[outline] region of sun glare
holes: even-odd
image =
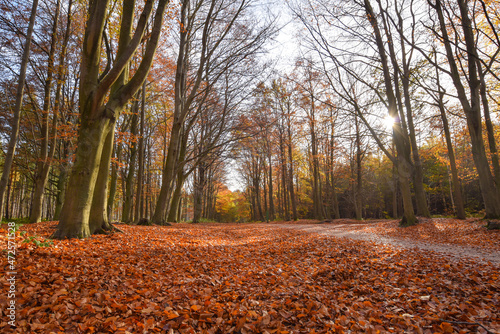
[[[395,119],[392,117],[388,115],[383,119],[384,126],[385,124],[386,129],[391,130],[395,122]]]

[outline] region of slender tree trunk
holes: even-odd
[[[405,140],[403,129],[400,122],[395,122],[393,129],[393,136],[398,155],[397,160],[397,168],[399,179],[400,187],[403,199],[404,214],[401,223],[403,226],[413,225],[417,223],[413,207],[409,178],[411,174],[411,163],[405,158],[409,155],[407,151],[408,144]],[[369,0],[364,0],[364,5],[368,19],[374,31],[377,46],[382,65],[387,98],[389,115],[396,120],[398,115],[397,103],[392,85],[392,82],[389,70],[387,57],[383,41],[379,29],[377,20],[370,3]]]
[[[400,36],[401,52],[401,60],[398,59],[392,42],[393,38],[384,15],[382,15],[382,20],[387,37],[389,41],[388,46],[390,58],[394,69],[394,91],[396,95],[397,103],[401,122],[401,126],[405,140],[405,144],[410,146],[405,148],[405,152],[409,155],[404,158],[410,165],[413,172],[413,187],[415,191],[415,196],[417,208],[417,213],[419,216],[430,217],[430,213],[427,205],[427,201],[423,183],[423,172],[418,150],[418,148],[413,120],[413,112],[411,104],[411,99],[409,87],[410,81],[410,71],[407,58],[407,54],[405,48],[403,20],[399,12],[397,1],[395,1],[396,11],[398,18],[398,23],[397,30]],[[401,62],[403,67],[401,82],[403,87],[404,103],[404,109],[399,84],[399,74]],[[379,7],[382,13],[384,11],[381,1],[378,0]],[[411,152],[413,159],[412,163],[409,153]],[[407,123],[403,121],[407,120]]]
[[[405,105],[407,119],[408,121],[409,137],[411,145],[411,150],[413,159],[414,177],[414,183],[415,197],[417,209],[417,215],[425,217],[430,217],[430,213],[428,207],[426,195],[423,182],[424,176],[422,165],[419,153],[419,149],[417,144],[415,128],[413,120],[413,110],[411,105],[410,88],[410,70],[406,60],[404,46],[402,51],[403,63],[403,76],[402,80]]]
[[[334,127],[332,122],[331,127],[331,131],[329,145],[329,164],[327,173],[330,177],[330,190],[331,188],[330,201],[331,209],[332,213],[331,218],[338,219],[340,218],[340,214],[339,209],[337,193],[335,187],[334,162]]]
[[[66,191],[67,180],[68,176],[68,167],[66,163],[62,163],[59,169],[59,175],[57,185],[57,190],[56,203],[54,215],[53,220],[57,221],[59,219],[64,199]]]
[[[203,165],[198,166],[198,171],[194,187],[193,210],[193,223],[198,223],[201,217],[203,201],[202,197],[205,184],[205,169]]]
[[[121,159],[122,145],[120,144],[115,146],[114,147],[114,155],[117,161],[111,165],[111,176],[110,180],[109,193],[107,201],[107,207],[108,221],[111,222],[113,215],[115,198],[117,189],[118,171],[118,165]]]
[[[38,4],[38,0],[33,0],[29,23],[25,41],[23,54],[20,67],[20,73],[18,79],[16,97],[11,128],[11,132],[3,166],[2,175],[0,179],[0,220],[3,216],[5,193],[14,157],[19,134],[20,120],[23,99],[26,74],[30,51],[32,35],[35,21],[37,8]]]
[[[292,137],[290,120],[288,117],[288,139],[287,143],[288,149],[288,160],[289,158],[288,164],[289,168],[288,169],[288,188],[290,196],[290,200],[292,209],[292,218],[294,221],[298,220],[297,209],[297,204],[294,187],[293,177],[294,173],[293,162],[292,141]]]
[[[11,174],[9,178],[7,186],[7,190],[5,204],[5,217],[8,221],[10,219],[12,210],[9,210],[9,203],[11,202],[10,197],[11,199],[12,178],[13,178],[12,175],[14,173],[14,169],[12,169],[11,172]]]
[[[459,99],[466,116],[468,129],[471,140],[472,153],[479,180],[481,191],[486,213],[486,218],[500,218],[500,197],[495,185],[495,181],[491,173],[482,135],[482,125],[480,107],[480,82],[478,78],[477,60],[477,55],[475,47],[474,35],[468,13],[468,2],[463,0],[457,0],[459,6],[461,17],[465,43],[468,55],[468,75],[469,97],[466,92],[465,88],[461,80],[461,76],[457,66],[448,35],[447,27],[441,5],[441,0],[436,0],[435,5],[430,5],[435,9],[438,16],[439,22],[452,79]]]
[[[446,142],[452,177],[453,200],[455,213],[458,219],[465,219],[466,217],[464,206],[464,203],[460,186],[453,145],[451,138],[451,135],[443,101],[444,93],[441,88],[439,81],[439,72],[440,71],[436,70],[436,75],[439,91],[439,97],[438,104],[441,116]]]
[[[137,224],[144,214],[143,205],[143,190],[144,176],[143,178],[144,170],[144,144],[145,110],[146,82],[144,82],[142,89],[142,95],[140,127],[139,148],[139,153],[138,164],[139,166],[137,180],[136,200],[135,215],[135,223]]]
[[[273,176],[272,159],[271,154],[268,155],[269,171],[269,200],[270,216],[270,220],[273,221],[275,220],[275,209],[273,193],[274,193],[273,186]]]
[[[269,212],[268,201],[267,203],[268,198],[267,193],[268,195],[267,186],[267,182],[268,178],[267,171],[267,167],[265,163],[265,161],[264,160],[262,165],[263,173],[263,191],[264,211],[264,217],[263,217],[266,222],[269,222]]]
[[[283,191],[282,189],[283,203],[283,216],[286,222],[290,220],[290,214],[288,204],[288,193],[289,185],[287,181],[287,174],[289,173],[289,169],[287,167],[288,162],[286,158],[286,153],[284,149],[284,141],[280,133],[280,146],[281,166],[282,170],[281,174]]]
[[[355,210],[356,220],[363,220],[362,209],[362,162],[361,141],[358,118],[355,116],[356,136],[356,179],[355,202]]]
[[[322,202],[320,190],[320,182],[319,167],[317,146],[315,129],[313,124],[311,124],[311,154],[313,187],[312,188],[313,194],[314,216],[315,219],[321,220],[324,218],[322,212]]]
[[[128,163],[129,167],[126,179],[125,186],[125,195],[123,208],[122,213],[122,222],[129,223],[133,222],[132,207],[133,209],[133,188],[134,182],[135,170],[137,151],[137,143],[134,141],[130,149],[130,158]],[[138,118],[137,114],[138,106],[138,101],[135,101],[132,110],[131,133],[133,137],[137,137],[137,128]]]
[[[62,84],[65,70],[65,57],[70,35],[72,0],[69,5],[66,30],[59,61],[56,94],[56,99],[53,110],[53,117],[51,135],[52,139],[49,139],[49,114],[54,68],[54,60],[56,48],[60,6],[60,0],[58,0],[56,6],[55,16],[52,33],[48,62],[48,67],[44,90],[44,101],[42,113],[41,144],[41,151],[36,171],[34,183],[34,193],[30,216],[30,223],[35,223],[40,221],[41,217],[41,209],[46,185],[50,170],[55,149],[57,126],[58,112],[60,105]],[[49,141],[51,146],[49,151]]]
[[[173,181],[175,176],[175,169],[178,159],[183,123],[186,116],[186,108],[190,106],[185,106],[187,71],[187,58],[186,49],[188,48],[187,41],[187,37],[188,15],[190,5],[189,1],[182,1],[180,20],[181,26],[175,81],[175,94],[173,123],[170,136],[170,140],[166,157],[165,164],[162,175],[162,180],[161,187],[152,219],[153,223],[160,224],[164,224],[167,213]]]
[[[487,96],[487,89],[483,71],[481,63],[479,59],[477,59],[477,65],[478,73],[480,81],[480,93],[484,116],[490,153],[492,162],[495,182],[498,192],[500,189],[500,166],[498,152],[496,144],[495,135],[493,124],[491,120],[489,104]]]

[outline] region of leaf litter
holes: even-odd
[[[6,306],[8,301],[5,293],[0,296],[2,311],[1,333],[280,333],[494,333],[500,331],[500,311],[499,266],[466,259],[450,262],[447,258],[425,251],[399,249],[370,242],[329,237],[297,230],[286,229],[270,224],[177,224],[172,227],[148,227],[119,225],[124,233],[94,236],[86,240],[55,240],[52,247],[39,247],[31,243],[21,243],[26,236],[17,235],[16,276],[17,328],[7,325]],[[22,227],[28,234],[49,237],[57,222],[45,222]],[[6,279],[2,277],[2,284],[7,287]]]

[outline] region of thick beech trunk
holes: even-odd
[[[106,129],[109,125],[109,119],[82,121],[79,132],[78,143],[78,147],[75,153],[75,162],[71,171],[67,187],[68,190],[73,190],[70,196],[66,196],[62,209],[60,217],[60,221],[57,231],[54,233],[53,238],[86,238],[90,236],[92,232],[89,223],[89,218],[91,205],[97,178]]]
[[[177,171],[175,187],[170,204],[167,218],[167,222],[177,222],[178,213],[182,191],[183,186],[186,178],[190,175],[189,171],[186,175],[182,166],[178,166]],[[189,137],[187,132],[183,131],[181,145],[180,147],[178,161],[184,161],[185,157],[186,157],[187,147]]]
[[[150,69],[161,31],[164,13],[169,0],[159,0],[151,30],[139,65],[131,80],[123,79],[130,61],[143,39],[144,34],[150,15],[153,10],[154,1],[147,1],[144,5],[142,13],[136,23],[135,33],[130,37],[130,30],[133,20],[133,13],[136,7],[135,0],[124,0],[118,52],[119,55],[110,69],[103,76],[100,72],[101,50],[105,22],[107,15],[109,0],[90,1],[81,65],[80,94],[80,115],[81,119],[74,165],[69,178],[67,191],[71,192],[71,196],[67,196],[64,202],[58,227],[53,237],[58,238],[89,237],[98,223],[89,223],[89,218],[104,147],[106,136],[123,108],[136,93],[142,85]],[[112,143],[106,149],[109,154],[111,154]],[[98,204],[104,207],[107,201],[103,200]],[[107,176],[100,179],[107,181]],[[106,161],[102,161],[103,168]],[[109,163],[105,167],[109,169]]]
[[[115,228],[110,223],[106,205],[108,197],[108,184],[109,168],[112,156],[114,135],[114,123],[110,123],[108,126],[106,137],[103,148],[96,184],[94,191],[89,219],[91,233],[104,233],[107,231],[111,231]]]

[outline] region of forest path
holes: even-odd
[[[293,229],[311,233],[339,238],[346,238],[354,240],[365,241],[403,249],[427,251],[438,253],[437,255],[447,257],[451,260],[470,259],[484,263],[490,262],[493,264],[500,265],[500,251],[494,250],[489,250],[483,247],[460,244],[454,244],[442,243],[404,238],[399,238],[387,236],[380,233],[380,223],[377,222],[373,223],[352,223],[332,224],[328,223],[322,224],[289,224],[279,223],[275,224],[278,228]]]

